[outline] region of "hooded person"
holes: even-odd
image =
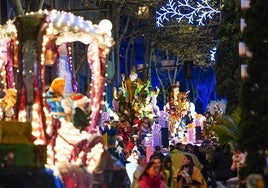
[[[72,96],[72,100],[74,101],[74,114],[72,120],[73,118],[73,125],[81,131],[85,129],[88,125],[89,127],[89,120],[90,113],[86,111],[86,106],[89,101],[88,97],[81,94],[77,94],[77,95]]]

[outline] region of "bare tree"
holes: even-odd
[[[14,9],[17,14],[18,15],[22,15],[26,13],[24,12],[29,12],[33,11],[34,12],[39,10],[42,9],[44,2],[44,0],[26,0],[22,1],[20,0],[12,0],[11,2]]]

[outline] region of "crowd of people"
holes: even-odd
[[[168,152],[163,148],[156,146],[153,154],[149,156],[149,161],[146,155],[141,155],[137,148],[133,149],[123,162],[127,172],[128,180],[126,187],[131,188],[227,188],[250,187],[249,182],[250,184],[255,181],[247,181],[247,177],[244,176],[243,172],[243,168],[245,165],[246,152],[243,152],[236,148],[232,150],[229,144],[213,145],[206,147],[202,145],[200,146],[190,144],[184,145],[180,143],[176,143],[175,145],[170,145]],[[261,178],[257,181],[251,187],[256,187],[264,188],[264,180]],[[121,160],[120,156],[118,159]]]
[[[126,169],[127,175],[126,187],[129,188],[200,188],[225,188],[246,187],[246,178],[243,174],[243,167],[245,166],[246,152],[239,150],[239,148],[233,148],[229,143],[221,144],[209,140],[203,140],[202,144],[195,145],[190,143],[184,144],[170,139],[168,149],[160,145],[156,145],[153,152],[148,152],[148,148],[144,141],[144,136],[147,133],[142,130],[142,127],[148,127],[148,132],[151,132],[152,124],[148,119],[144,118],[137,127],[133,127],[128,121],[127,116],[122,115],[119,122],[110,121],[106,121],[104,126],[100,126],[100,131],[107,145],[108,151],[123,164]]]
[[[153,118],[145,115],[151,115],[152,113],[147,114],[144,110],[141,117],[136,114],[130,118],[130,115],[126,109],[120,109],[120,107],[127,107],[127,104],[122,105],[122,101],[127,102],[119,99],[124,96],[118,94],[116,99],[119,101],[117,114],[119,115],[119,120],[116,120],[112,117],[100,124],[98,128],[108,152],[123,165],[127,173],[127,178],[123,178],[125,188],[201,188],[205,187],[212,188],[223,188],[246,187],[246,184],[253,181],[247,181],[243,173],[243,168],[245,165],[246,152],[238,150],[240,148],[232,148],[228,143],[222,144],[208,140],[208,141],[203,138],[201,143],[185,143],[172,139],[171,129],[168,125],[169,134],[165,136],[169,139],[169,145],[165,148],[161,142],[161,126],[159,123],[157,114],[153,114]],[[218,105],[214,112],[213,116],[220,116],[222,111]],[[204,115],[208,121],[212,115],[211,115],[208,110]],[[77,125],[75,120],[74,125],[82,131],[85,126]],[[139,97],[141,91],[132,94]],[[147,92],[146,98],[153,96]],[[74,104],[79,107],[77,99]],[[88,101],[86,100],[80,103],[83,105]],[[186,125],[192,124],[192,119]],[[154,153],[150,150],[153,145]],[[186,116],[190,114],[187,111]],[[78,115],[76,112],[73,116]]]

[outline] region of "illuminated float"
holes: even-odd
[[[104,103],[106,72],[106,58],[113,43],[111,35],[112,23],[108,20],[103,20],[97,25],[88,20],[70,13],[54,10],[50,11],[44,10],[41,11],[28,13],[25,15],[17,16],[14,20],[10,20],[4,25],[0,25],[0,49],[1,91],[1,110],[0,135],[1,159],[10,151],[15,151],[15,165],[42,166],[46,166],[50,168],[63,168],[61,164],[74,164],[87,166],[89,172],[92,172],[103,150],[99,149],[97,153],[95,148],[103,148],[93,139],[97,136],[95,132]],[[89,126],[85,127],[82,131],[73,126],[72,121],[65,117],[69,114],[64,112],[64,119],[52,113],[51,107],[47,102],[47,87],[46,72],[46,66],[53,65],[57,59],[58,65],[57,76],[65,79],[65,103],[64,107],[71,106],[66,100],[77,93],[77,87],[72,67],[71,42],[79,41],[88,46],[87,55],[87,59],[92,75],[88,102],[91,109]],[[13,104],[8,104],[4,101],[12,101],[10,98],[6,99],[10,93],[13,98]],[[82,147],[87,147],[87,153]],[[19,147],[24,148],[17,152]],[[76,152],[78,147],[81,152]]]

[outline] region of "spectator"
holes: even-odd
[[[158,157],[160,156],[156,156],[154,157],[149,161],[153,161],[155,166],[158,170],[160,173],[162,169],[162,162],[160,158]]]
[[[224,144],[219,146],[215,150],[210,162],[210,168],[213,172],[213,176],[218,188],[226,188],[227,186],[227,180],[236,176],[236,174],[235,172],[231,170],[232,162],[232,155],[230,149],[230,145],[228,144]]]
[[[182,164],[177,175],[177,188],[206,188],[207,186],[206,182],[199,168],[198,168],[194,165],[192,157],[189,155],[184,155]]]
[[[148,162],[144,169],[143,173],[141,174],[139,179],[138,182],[138,187],[141,188],[165,188],[165,182],[162,180],[158,170],[153,161],[149,161],[151,162]]]
[[[117,143],[115,149],[116,147],[115,154],[116,156],[115,157],[119,159],[125,167],[126,163],[128,163],[127,159],[128,157],[128,152],[129,152],[126,147],[123,140],[122,136],[118,135],[117,138]]]
[[[164,171],[166,176],[165,180],[166,186],[168,188],[173,188],[175,187],[174,180],[175,176],[176,178],[175,174],[174,169],[172,166],[172,161],[170,156],[166,156],[163,161],[163,171]]]
[[[155,147],[155,151],[154,152],[150,157],[150,159],[155,158],[153,157],[158,156],[162,162],[165,156],[162,152],[161,149],[162,148],[158,145],[156,146]]]
[[[142,155],[146,156],[146,150],[144,146],[142,145],[141,140],[139,137],[138,139],[135,140],[137,141],[134,141],[135,146],[133,147],[132,151],[135,150],[136,150],[140,153],[138,154],[141,155],[142,157]]]
[[[180,150],[181,144],[176,144],[175,149],[173,149],[170,153],[170,155],[172,159],[173,168],[177,171],[182,164],[184,155],[190,155],[192,158],[195,165],[196,166],[201,170],[203,169],[203,166],[198,159],[193,153],[185,152]]]
[[[150,121],[148,117],[143,117],[142,122],[140,126],[140,136],[142,140],[146,137],[147,134],[151,133],[151,126]]]
[[[131,137],[132,129],[130,124],[128,120],[127,121],[127,116],[124,114],[123,113],[120,117],[120,122],[119,122],[117,127],[118,133],[119,134],[121,135],[125,144],[128,142],[130,137]]]
[[[146,156],[140,156],[138,159],[138,167],[137,165],[135,172],[134,170],[133,177],[131,187],[132,188],[138,188],[138,180],[144,169],[147,163],[146,160]]]

